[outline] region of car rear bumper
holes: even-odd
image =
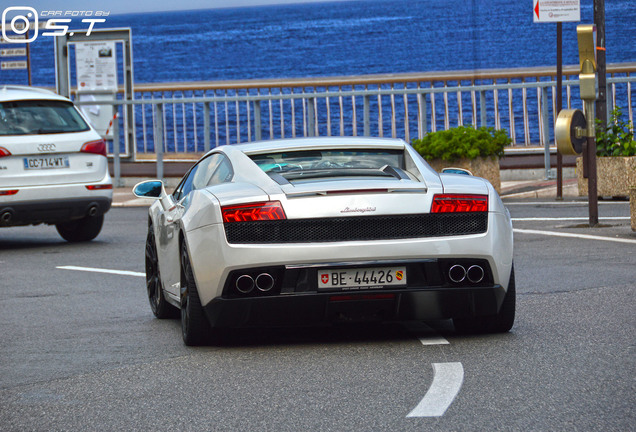
[[[108,198],[97,196],[98,197],[71,199],[45,200],[30,203],[0,204],[0,226],[17,226],[43,223],[50,224],[55,224],[83,218],[86,216],[98,216],[104,214],[110,209],[112,200]]]
[[[314,325],[338,323],[431,320],[484,316],[496,314],[501,306],[506,290],[501,286],[495,285],[490,287],[450,288],[411,290],[391,290],[351,293],[313,293],[284,296],[237,299],[216,298],[204,307],[205,311],[212,326],[219,328],[244,328],[264,326],[285,326]]]
[[[112,203],[113,190],[111,177],[107,173],[104,178],[98,182],[87,184],[82,183],[78,184],[52,185],[20,187],[20,186],[9,188],[19,191],[12,195],[0,196],[0,227],[25,225],[42,223],[55,224],[80,219],[88,215],[99,216],[109,211]],[[98,188],[90,191],[88,186]]]

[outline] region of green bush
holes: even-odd
[[[461,126],[447,130],[429,133],[421,139],[415,139],[412,143],[414,148],[427,160],[436,159],[440,159],[451,162],[462,158],[473,159],[480,157],[503,157],[505,147],[511,144],[511,140],[505,130],[496,130],[491,127],[483,127],[476,129],[472,127]]]
[[[634,134],[631,121],[623,121],[621,108],[617,106],[611,113],[606,131],[600,125],[600,120],[596,119],[596,132],[597,156],[636,156],[636,142],[634,139]]]

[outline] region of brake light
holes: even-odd
[[[451,194],[434,195],[431,211],[431,213],[445,213],[468,212],[484,212],[488,211],[488,195],[473,195]]]
[[[237,205],[225,206],[221,208],[224,223],[237,222],[259,221],[276,220],[282,220],[287,218],[281,204],[279,201],[273,201],[271,202],[256,203]]]
[[[18,190],[1,190],[0,192],[0,196],[8,196],[17,194],[20,191]]]
[[[12,155],[11,154],[11,152],[6,149],[7,148],[1,147],[0,148],[0,157],[4,157]]]
[[[106,146],[105,139],[95,141],[87,142],[81,148],[80,152],[87,153],[98,154],[103,156],[107,156]]]
[[[91,190],[104,190],[113,189],[113,185],[111,184],[104,184],[100,185],[85,185],[86,189]]]

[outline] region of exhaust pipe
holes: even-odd
[[[1,216],[0,217],[0,221],[4,224],[9,224],[12,220],[13,215],[11,211],[7,210],[8,211],[3,212]]]
[[[453,265],[449,270],[448,275],[451,281],[455,283],[459,283],[463,281],[466,277],[466,270],[463,266],[459,265]]]
[[[251,276],[247,275],[240,275],[242,276],[238,277],[235,283],[236,289],[240,292],[246,294],[253,290],[254,284],[254,280]]]
[[[89,217],[93,217],[97,215],[98,211],[98,206],[94,204],[90,206],[87,213]]]
[[[259,275],[258,275],[255,281],[256,286],[260,291],[265,292],[270,291],[273,287],[275,282],[273,277],[269,274],[267,273],[263,273]]]
[[[475,265],[472,266],[467,269],[466,274],[466,275],[469,281],[473,283],[477,283],[481,282],[484,278],[485,274],[484,270],[481,266]]]

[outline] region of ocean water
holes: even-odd
[[[107,22],[96,27],[131,27],[133,36],[134,78],[138,83],[322,76],[480,69],[554,65],[556,61],[556,24],[533,24],[532,19],[532,2],[503,0],[365,0],[361,1],[264,6],[258,7],[118,15],[108,17]],[[632,29],[636,18],[636,2],[632,0],[612,0],[606,2],[607,63],[636,61],[636,32]],[[41,36],[31,44],[33,85],[55,86],[52,38]],[[577,64],[576,23],[564,23],[564,64]],[[0,83],[26,84],[26,71],[0,71]],[[581,0],[582,23],[593,23],[592,0]],[[81,28],[86,25],[74,20]]]
[[[354,1],[119,15],[109,16],[105,24],[97,24],[96,28],[130,27],[132,31],[135,83],[310,77],[370,74],[554,66],[556,62],[556,24],[534,24],[532,18],[532,2],[503,0],[361,0]],[[636,62],[636,34],[633,30],[636,8],[635,0],[606,0],[606,42],[608,63]],[[203,108],[186,105],[181,113],[170,110],[166,112],[166,151],[203,151]],[[33,85],[55,86],[55,74],[52,37],[41,36],[31,44]],[[218,106],[220,118],[241,118],[240,130],[228,131],[221,127],[213,133],[219,136],[219,143],[246,141],[249,115],[244,108]],[[151,121],[152,113],[139,106],[135,108],[137,152],[154,151],[152,131],[144,131],[143,118]],[[563,23],[563,64],[579,64],[575,23]],[[0,71],[0,84],[26,84],[26,71]],[[363,134],[360,118],[354,132],[352,124],[353,106],[344,104],[345,135]],[[514,108],[516,142],[525,143],[522,107],[518,103]],[[417,135],[417,107],[414,100],[409,102],[409,131],[411,138]],[[541,138],[536,111],[530,113],[530,143],[538,143]],[[581,23],[593,23],[592,0],[581,0]],[[262,123],[279,125],[281,113],[263,111]],[[379,127],[387,137],[392,131],[389,117],[385,116],[382,125],[375,125],[370,134],[379,134]],[[438,130],[444,128],[444,103],[439,99],[436,108]],[[284,126],[286,137],[292,136],[292,127],[302,134],[302,126],[287,121]],[[507,118],[507,95],[500,94],[501,116]],[[320,118],[318,134],[327,135],[325,118]],[[396,135],[405,139],[405,125],[398,122]],[[75,82],[74,54],[71,48],[71,82]],[[487,111],[490,126],[494,117],[493,104],[488,104]],[[528,105],[537,106],[536,94],[529,92]],[[296,104],[296,123],[303,117],[301,104]],[[458,112],[450,112],[451,126],[457,125]],[[396,117],[404,118],[404,106],[396,106]],[[617,94],[617,102],[626,106],[625,94]],[[337,101],[332,100],[331,114],[338,112]],[[470,113],[464,112],[464,124],[471,124]],[[184,131],[181,116],[191,123]],[[282,136],[280,126],[275,126],[275,137]],[[363,110],[360,97],[356,109],[359,113]],[[74,20],[78,28],[87,28],[78,20]],[[119,82],[124,82],[120,63]],[[462,104],[469,106],[471,101],[467,98]],[[511,126],[503,123],[501,127],[511,130]]]

